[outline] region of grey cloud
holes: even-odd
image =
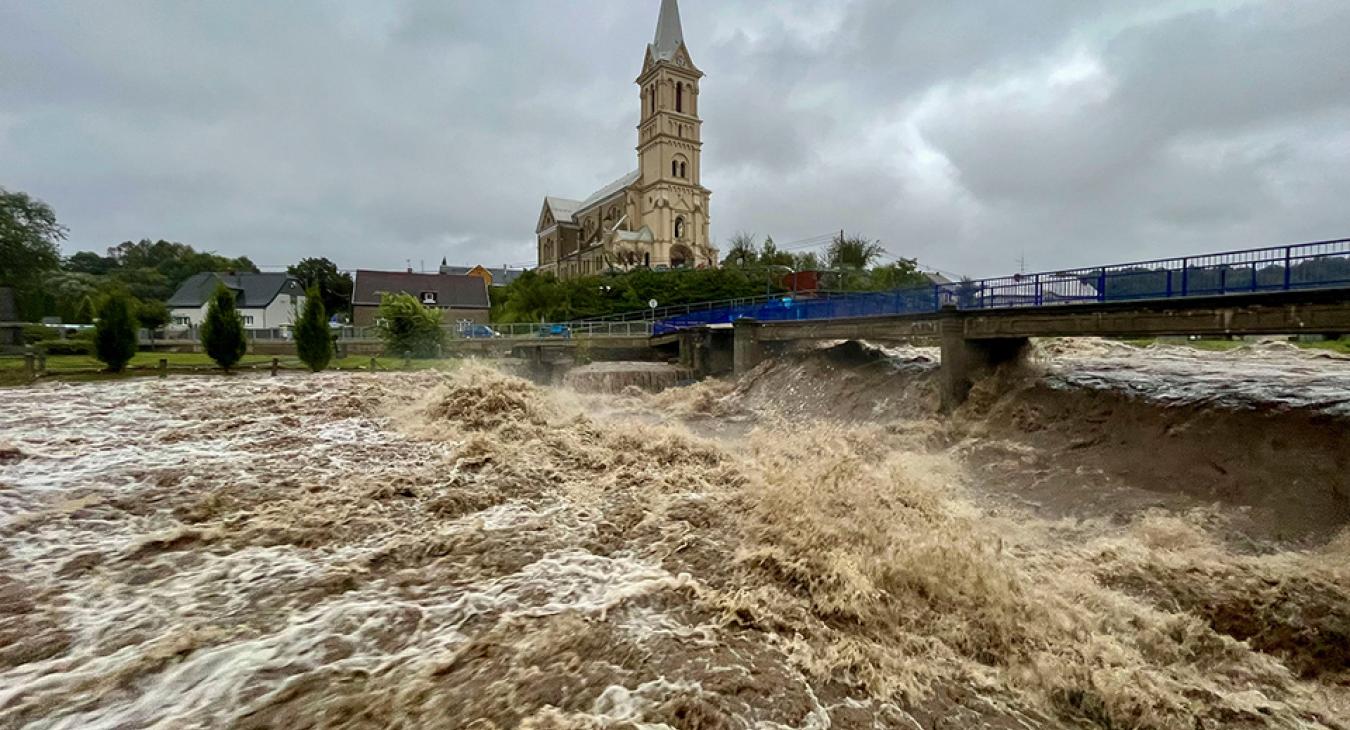
[[[974,274],[1007,271],[1024,252],[1030,265],[1047,267],[1345,235],[1344,201],[1350,193],[1350,56],[1339,47],[1350,33],[1350,9],[1335,0],[1264,4],[1226,0],[1121,4],[1060,0],[1024,3],[684,0],[684,28],[695,59],[704,70],[705,184],[713,189],[713,234],[721,240],[744,228],[787,242],[846,227],[880,238],[893,253]],[[323,254],[349,267],[440,261],[522,263],[532,259],[534,220],[543,195],[582,196],[635,166],[636,76],[655,22],[657,2],[510,0],[492,3],[433,0],[196,4],[143,0],[111,4],[58,1],[0,4],[0,184],[47,198],[72,230],[71,252],[140,237],[172,238],[275,265]]]

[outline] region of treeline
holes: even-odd
[[[133,315],[146,327],[153,329],[168,323],[167,301],[184,281],[197,274],[208,272],[258,273],[258,267],[247,257],[229,257],[196,249],[191,245],[163,240],[128,241],[108,248],[104,254],[83,250],[63,258],[59,247],[68,235],[49,205],[24,193],[0,189],[0,286],[14,288],[19,317],[29,322],[53,316],[68,324],[90,324],[103,303],[114,295],[123,295],[130,301]],[[352,278],[326,258],[308,258],[287,269],[306,289],[317,288],[328,313],[349,312]]]
[[[727,251],[722,263],[724,268],[778,272],[779,276],[795,272],[818,272],[819,288],[838,291],[882,291],[925,286],[931,282],[918,268],[917,260],[900,257],[889,263],[883,261],[890,256],[880,242],[871,240],[862,235],[846,235],[842,232],[831,240],[822,255],[814,251],[794,252],[779,249],[770,235],[761,244],[755,233],[739,232],[729,241]]]
[[[730,241],[720,269],[658,271],[643,269],[626,272],[619,271],[563,281],[550,274],[526,272],[508,286],[491,290],[493,322],[562,322],[645,310],[654,299],[659,307],[760,296],[789,291],[784,280],[794,272],[820,272],[822,288],[845,291],[878,291],[924,286],[930,282],[913,260],[901,258],[887,264],[881,261],[888,255],[879,243],[860,236],[837,236],[822,254],[779,250],[770,236],[761,243],[754,234],[739,233]]]
[[[606,274],[563,281],[551,275],[528,270],[509,285],[492,289],[492,320],[500,323],[562,322],[617,314],[647,309],[649,301],[655,300],[661,307],[705,301],[750,297],[783,290],[774,280],[760,274],[734,268],[666,271],[661,272],[643,269],[625,273]]]

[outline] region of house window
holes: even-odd
[[[172,318],[175,325],[190,325],[190,317],[181,317],[177,316]]]
[[[251,326],[254,322],[254,317],[250,315],[243,315],[243,321],[246,326]]]
[[[434,291],[424,291],[419,294],[419,299],[423,305],[438,305],[438,294]]]

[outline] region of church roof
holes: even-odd
[[[546,204],[552,213],[554,220],[560,222],[571,222],[577,210],[581,208],[581,202],[569,199],[554,197],[546,197]]]
[[[655,36],[651,49],[654,60],[660,61],[673,59],[679,47],[684,42],[677,0],[663,0]]]
[[[630,173],[610,183],[594,193],[583,202],[578,205],[576,211],[583,211],[609,198],[638,181],[641,176],[640,170],[635,170]]]

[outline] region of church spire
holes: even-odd
[[[677,0],[662,0],[661,8],[654,41],[652,47],[653,55],[656,60],[668,60],[673,58],[680,45],[684,42]]]

